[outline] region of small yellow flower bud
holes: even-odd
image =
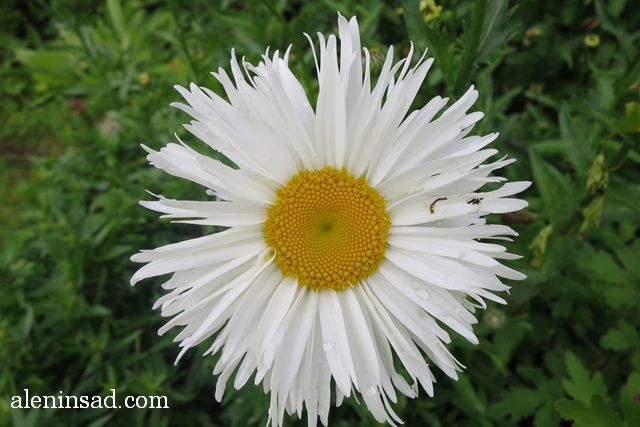
[[[429,22],[434,20],[438,18],[442,11],[442,6],[436,5],[435,0],[421,0],[419,4],[419,10],[423,17],[425,22]]]
[[[524,35],[523,40],[523,44],[528,47],[531,43],[531,39],[537,37],[542,36],[543,32],[540,28],[534,27],[527,29]]]
[[[150,77],[148,73],[147,72],[143,72],[138,75],[138,77],[139,83],[144,86],[148,85],[150,81]]]
[[[597,47],[600,43],[600,37],[596,34],[591,33],[586,36],[585,35],[584,43],[589,47],[593,48]]]

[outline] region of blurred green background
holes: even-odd
[[[161,293],[160,279],[131,288],[128,279],[136,267],[127,259],[135,251],[216,231],[205,227],[172,225],[137,205],[137,200],[149,198],[145,189],[174,198],[204,199],[202,188],[148,167],[139,142],[157,149],[180,135],[192,146],[206,150],[180,127],[189,118],[167,105],[180,98],[171,85],[193,81],[221,92],[209,72],[227,64],[232,46],[254,63],[267,46],[281,50],[293,43],[292,67],[310,93],[315,90],[313,59],[302,33],[336,32],[336,11],[359,18],[364,45],[374,51],[374,69],[390,44],[406,54],[410,39],[437,59],[415,103],[419,106],[438,93],[455,99],[473,82],[482,94],[475,108],[486,113],[477,133],[501,132],[495,148],[520,160],[504,172],[510,179],[531,180],[535,183],[523,196],[530,202],[528,210],[491,219],[513,226],[521,235],[509,248],[525,257],[512,265],[528,274],[528,280],[512,284],[508,307],[491,304],[477,325],[478,347],[456,339],[451,349],[467,369],[457,383],[437,372],[436,398],[401,399],[395,407],[408,426],[640,426],[640,155],[638,151],[640,123],[640,2],[623,0],[525,1],[309,1],[84,1],[78,0],[36,1],[5,0],[0,7],[0,123],[0,425],[31,426],[263,426],[266,420],[268,401],[259,388],[229,389],[222,404],[214,402],[213,358],[204,358],[194,349],[174,368],[177,346],[171,342],[175,332],[159,338],[155,333],[164,321],[150,306]],[[121,395],[167,395],[171,409],[11,410],[10,398],[26,387],[33,394],[105,395],[111,387]],[[369,426],[377,424],[364,408],[349,400],[330,414],[331,426]],[[307,425],[290,417],[285,425]]]

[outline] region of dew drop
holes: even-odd
[[[365,390],[365,394],[369,396],[373,396],[373,395],[377,394],[378,391],[376,386],[370,386]]]
[[[323,344],[323,350],[326,352],[328,352],[332,350],[333,348],[333,346],[331,342],[329,341],[324,341]]]

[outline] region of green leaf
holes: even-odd
[[[513,16],[515,8],[509,9],[509,0],[491,0],[487,4],[481,36],[480,35],[479,49],[477,61],[482,62],[489,61],[494,53],[505,46],[508,42],[519,34],[522,24],[513,20]]]
[[[491,407],[491,413],[499,419],[509,416],[512,422],[516,423],[522,419],[527,417],[533,413],[544,402],[544,397],[538,390],[522,387],[514,387],[507,392],[503,393],[501,401]]]
[[[501,363],[500,369],[505,369],[518,345],[522,342],[527,331],[533,330],[533,326],[524,318],[519,319],[510,319],[506,326],[496,332],[492,343],[491,350],[495,356]]]
[[[608,5],[608,9],[612,16],[618,17],[621,14],[625,7],[627,2],[627,0],[610,0]]]
[[[637,372],[632,372],[625,386],[622,388],[620,396],[620,405],[625,417],[627,426],[640,426],[640,374]]]
[[[596,15],[601,25],[602,29],[612,34],[617,39],[626,55],[630,57],[633,55],[634,51],[633,38],[624,30],[625,26],[617,19],[612,16],[604,5],[603,0],[596,0],[594,1],[596,8]]]
[[[636,328],[630,323],[622,319],[618,320],[617,327],[609,330],[600,340],[600,344],[603,348],[618,351],[633,349],[640,347],[640,336]]]
[[[578,269],[584,272],[592,278],[594,282],[602,282],[608,284],[614,284],[625,283],[628,279],[625,271],[614,259],[607,251],[599,251],[590,246],[586,246],[579,254],[576,258],[576,265]]]
[[[34,324],[35,317],[34,312],[32,306],[28,305],[26,307],[24,315],[20,321],[17,326],[17,330],[21,338],[24,339],[28,336]]]
[[[575,260],[575,266],[589,277],[593,288],[601,295],[609,306],[617,309],[624,307],[634,307],[638,305],[640,294],[629,272],[617,263],[617,261],[607,251],[598,251],[590,246],[586,246],[578,255]]]
[[[638,371],[640,371],[640,349],[638,349],[632,354],[630,362],[631,366]]]
[[[120,0],[107,0],[107,7],[111,21],[115,30],[119,37],[122,45],[123,49],[128,49],[130,42],[130,37],[126,28],[125,22],[123,14],[122,7]]]
[[[576,190],[576,185],[565,175],[560,172],[557,168],[543,160],[534,149],[530,149],[529,154],[535,182],[535,187],[541,195],[547,215],[554,226],[565,222],[571,217],[574,210],[577,206]]]
[[[466,402],[470,407],[474,411],[480,414],[485,413],[485,405],[482,400],[478,396],[468,378],[469,377],[460,377],[459,381],[456,382],[455,386],[458,391],[460,395]]]
[[[439,29],[435,27],[436,23],[432,22],[428,26],[424,21],[419,9],[419,0],[403,0],[402,3],[404,11],[403,15],[408,33],[410,38],[420,50],[428,48],[442,68],[444,77],[450,91],[452,92],[458,74],[452,51],[453,44],[443,29]]]
[[[570,379],[562,379],[562,385],[565,391],[574,399],[589,405],[593,396],[607,396],[607,389],[602,377],[601,373],[597,372],[590,378],[588,371],[583,366],[574,353],[568,351],[565,356],[565,360],[567,369]]]
[[[580,174],[585,174],[594,162],[595,154],[590,146],[590,142],[584,132],[585,128],[584,123],[578,123],[576,119],[570,116],[569,107],[566,103],[562,105],[559,115],[559,122],[562,139],[565,145],[566,153],[574,168]]]
[[[589,406],[583,402],[577,401],[562,400],[556,403],[556,409],[563,419],[574,421],[573,427],[620,427],[622,424],[619,414],[612,409],[609,403],[605,402],[604,399],[598,396],[591,401]]]
[[[623,118],[620,123],[620,130],[624,132],[640,132],[640,102],[630,102],[625,105],[625,114]]]
[[[458,66],[458,74],[454,88],[454,92],[457,96],[461,96],[467,89],[469,76],[473,65],[476,59],[483,28],[483,24],[486,12],[486,0],[475,0],[471,20],[471,26],[464,32],[464,47],[462,57]],[[491,32],[491,27],[486,30]]]

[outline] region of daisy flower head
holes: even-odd
[[[514,160],[505,158],[487,162],[498,150],[486,148],[498,135],[472,136],[472,128],[484,114],[469,111],[479,94],[473,87],[445,110],[448,100],[437,96],[417,111],[408,111],[433,61],[423,57],[413,62],[413,51],[395,64],[391,46],[378,75],[372,78],[370,53],[361,46],[357,21],[338,16],[339,36],[318,34],[318,45],[313,48],[319,86],[315,108],[288,66],[289,51],[264,55],[256,66],[237,59],[232,51],[229,74],[222,68],[212,75],[223,85],[225,98],[204,87],[177,88],[187,103],[173,104],[194,118],[185,128],[236,165],[232,167],[181,144],[169,144],[158,152],[145,147],[151,164],[177,177],[185,178],[205,187],[209,199],[196,201],[173,200],[162,196],[140,204],[178,222],[227,227],[224,231],[134,254],[132,261],[147,263],[132,276],[132,284],[149,277],[173,274],[162,286],[168,292],[154,304],[169,321],[159,330],[161,334],[178,325],[179,359],[189,349],[206,340],[211,344],[205,354],[219,354],[213,374],[217,376],[215,399],[221,399],[229,379],[237,389],[252,380],[270,394],[269,420],[272,426],[282,426],[284,414],[307,412],[308,425],[327,424],[330,407],[353,395],[366,406],[378,422],[402,423],[391,407],[399,393],[414,399],[421,389],[433,396],[434,366],[455,380],[462,367],[447,349],[452,331],[476,344],[474,310],[486,307],[485,300],[506,303],[497,293],[509,289],[500,278],[520,280],[525,276],[500,262],[516,258],[500,245],[486,241],[517,235],[509,226],[486,224],[486,214],[517,211],[528,204],[511,196],[526,189],[530,182],[509,182],[492,191],[479,191],[487,183],[502,183],[505,179],[491,174]]]

